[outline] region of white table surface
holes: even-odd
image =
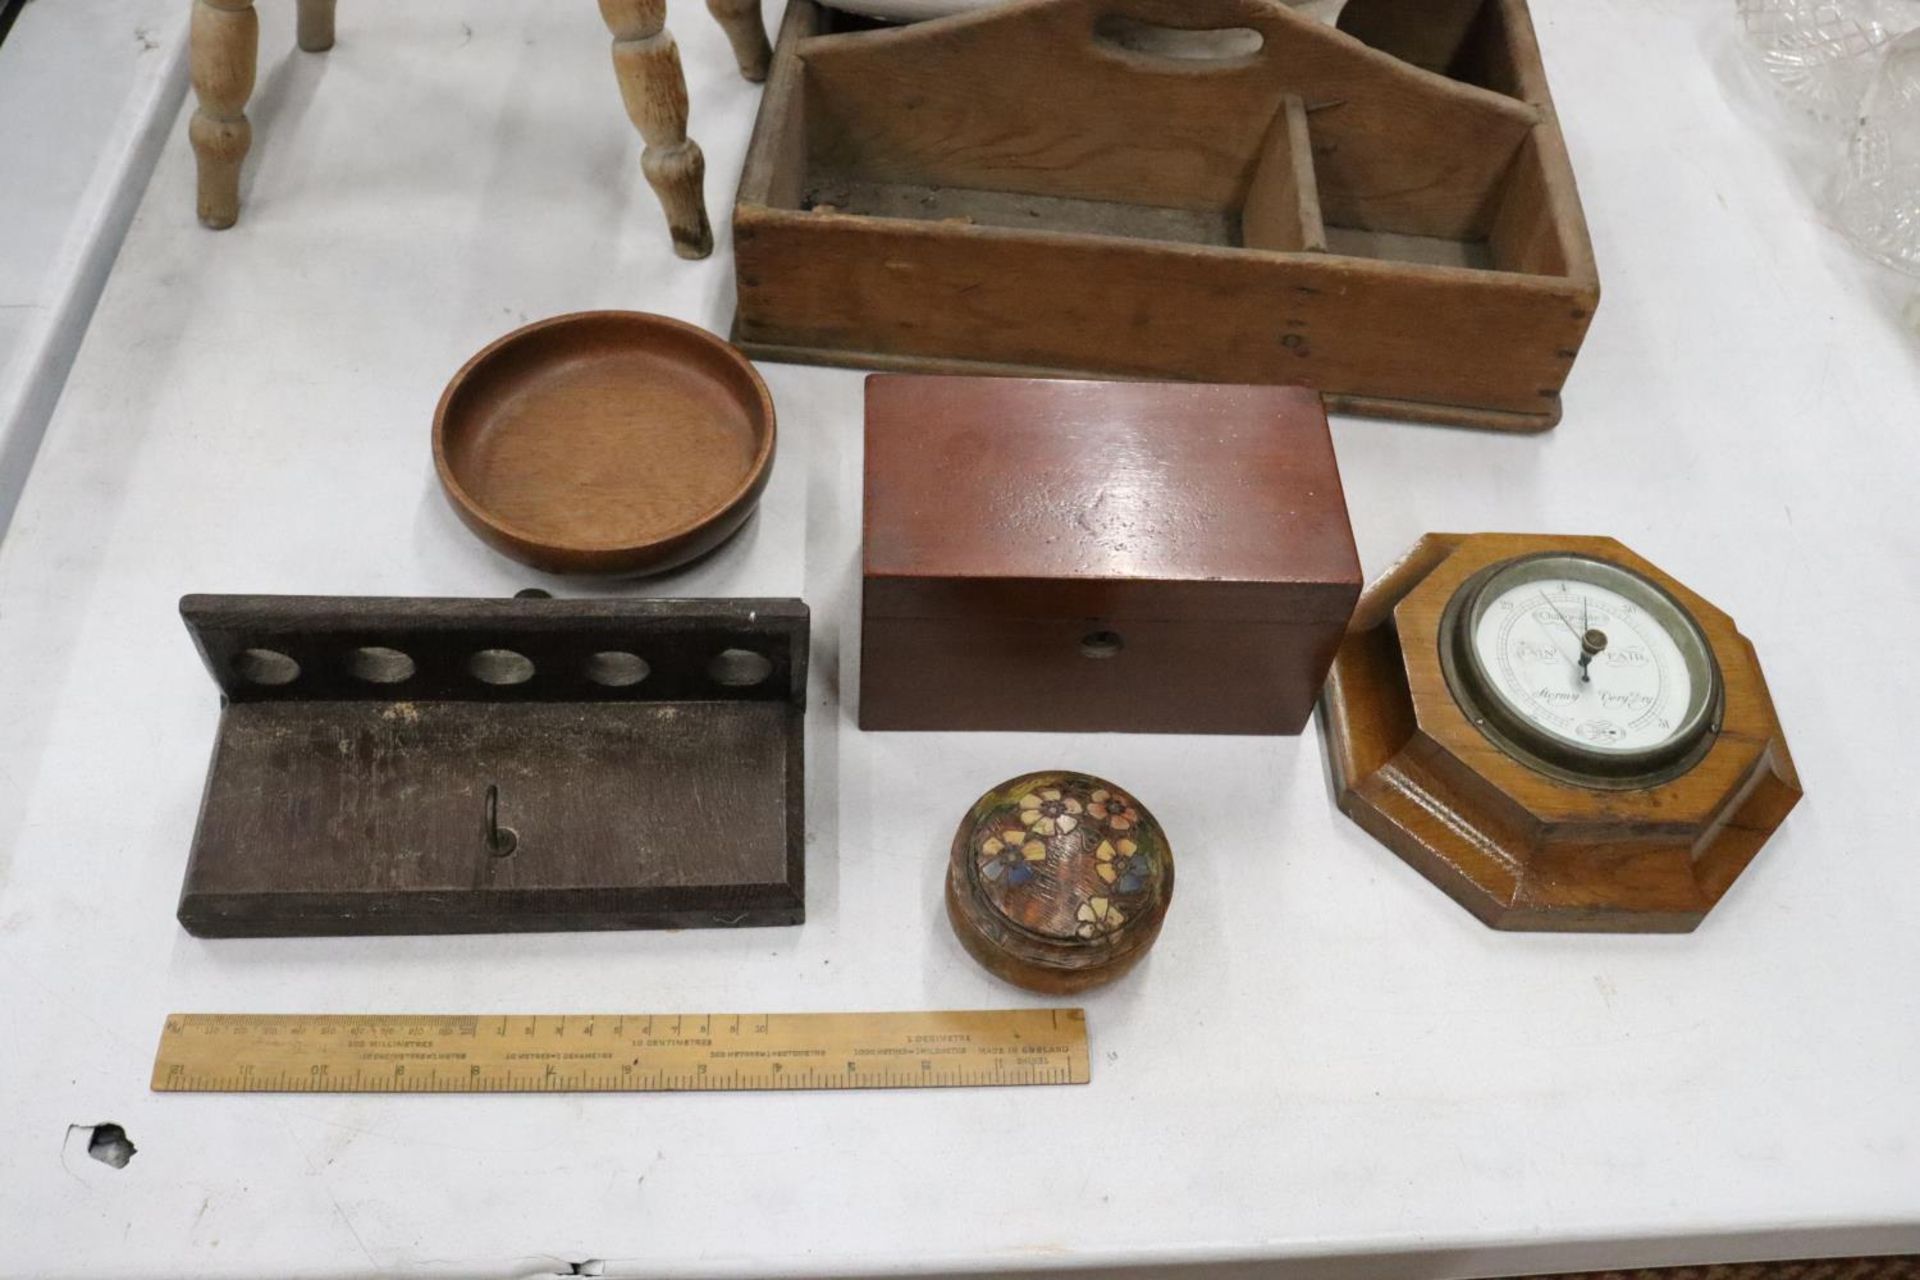
[[[0,534],[4,531],[95,304],[185,87],[184,60],[188,8],[178,0],[38,0],[25,6],[0,47]]]
[[[797,929],[640,934],[197,942],[172,917],[219,706],[174,611],[189,590],[497,595],[537,580],[468,537],[434,488],[427,433],[437,391],[469,352],[520,321],[575,308],[637,306],[726,329],[732,309],[726,212],[757,99],[698,5],[677,7],[720,247],[700,265],[671,259],[591,4],[557,0],[342,6],[340,45],[324,58],[292,53],[290,4],[263,0],[264,58],[242,222],[218,236],[195,225],[184,120],[175,121],[0,555],[0,995],[7,1047],[0,1096],[0,1273],[44,1276],[522,1274],[745,1275],[1219,1264],[1218,1274],[1439,1277],[1705,1259],[1920,1250],[1920,869],[1915,862],[1920,606],[1920,368],[1899,295],[1826,230],[1744,94],[1724,3],[1537,1],[1538,21],[1592,226],[1606,293],[1555,432],[1531,439],[1343,419],[1334,428],[1363,562],[1377,572],[1428,529],[1613,533],[1731,611],[1760,649],[1809,797],[1698,932],[1681,938],[1494,934],[1332,810],[1317,738],[859,734],[845,698],[856,686],[859,374],[770,365],[782,450],[759,520],[718,557],[650,593],[803,595],[815,609],[809,747],[809,922]],[[1023,1004],[961,953],[938,905],[945,846],[957,814],[990,783],[1053,764],[1099,772],[1137,791],[1163,819],[1180,857],[1180,892],[1156,952],[1132,978],[1088,997],[1095,1079],[1087,1088],[856,1094],[393,1098],[152,1096],[145,1082],[167,1011],[906,1010]],[[86,1157],[84,1125],[122,1123],[139,1152],[120,1170]]]

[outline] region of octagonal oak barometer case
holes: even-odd
[[[1334,790],[1340,809],[1486,923],[1498,929],[1681,932],[1695,928],[1797,803],[1802,790],[1753,647],[1723,612],[1609,537],[1432,534],[1365,592],[1326,685],[1321,708]]]

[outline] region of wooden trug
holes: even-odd
[[[1561,389],[1598,299],[1598,276],[1524,0],[1481,0],[1440,75],[1268,0],[1025,0],[900,28],[880,28],[803,0],[790,0],[736,203],[737,343],[756,356],[899,370],[1291,383],[1323,390],[1333,410],[1532,431],[1558,421]],[[1126,23],[1195,30],[1247,29],[1261,40],[1259,51],[1202,61],[1127,48]],[[1407,41],[1405,5],[1374,27],[1418,57],[1435,57],[1436,41]]]
[[[189,595],[181,612],[223,694],[224,707],[178,913],[188,931],[206,937],[476,932],[797,924],[804,916],[803,720],[808,649],[808,610],[797,600],[433,600]]]

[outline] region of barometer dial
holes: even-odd
[[[1443,658],[1451,688],[1471,719],[1503,749],[1544,771],[1569,780],[1605,785],[1630,785],[1658,781],[1694,764],[1715,731],[1721,701],[1718,669],[1702,630],[1680,604],[1659,586],[1621,566],[1577,554],[1548,554],[1507,561],[1475,575],[1456,595],[1442,630]]]

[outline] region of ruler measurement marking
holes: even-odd
[[[1076,1009],[1014,1009],[988,1011],[862,1014],[801,1014],[337,1015],[174,1014],[165,1019],[151,1087],[161,1092],[448,1093],[575,1092],[653,1092],[1039,1086],[1087,1083],[1090,1069],[1083,1010]]]

